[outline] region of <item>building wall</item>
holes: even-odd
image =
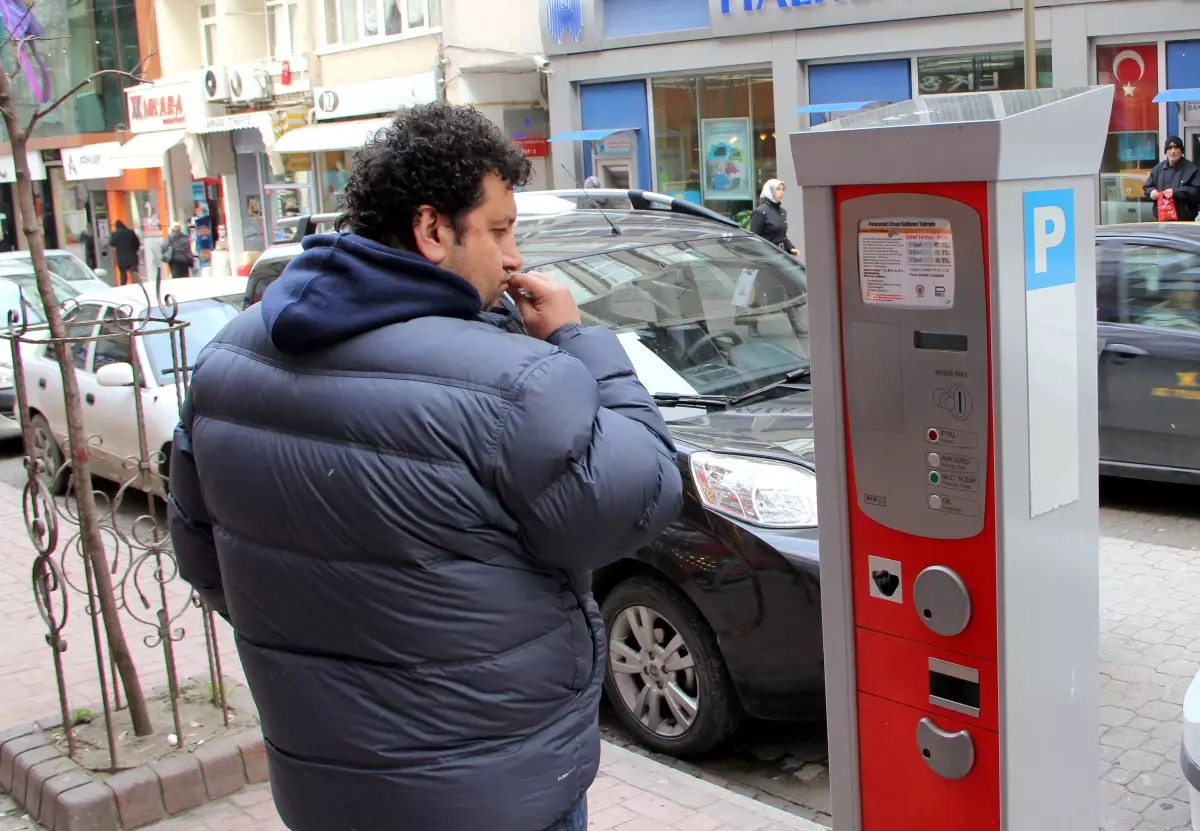
[[[543,40],[554,72],[549,85],[553,134],[590,127],[579,103],[592,85],[664,75],[714,72],[770,66],[775,80],[776,127],[780,137],[808,125],[808,117],[794,115],[792,110],[809,103],[810,69],[820,65],[1021,48],[1023,33],[1021,3],[984,0],[914,0],[909,4],[826,2],[823,7],[779,9],[765,2],[762,12],[744,12],[741,0],[730,0],[733,22],[720,13],[720,0],[711,0],[712,28],[619,38],[601,37],[608,24],[603,15],[616,0],[585,0],[584,34],[578,44],[567,34],[562,45],[554,43],[543,26]],[[1173,42],[1169,48],[1160,48],[1158,74],[1162,88],[1200,85],[1200,62],[1200,9],[1194,0],[1098,0],[1084,3],[1039,2],[1035,25],[1039,46],[1052,49],[1054,85],[1060,87],[1097,83],[1096,45]],[[552,171],[555,187],[569,187],[583,167],[579,146],[554,144]],[[744,28],[756,21],[762,33],[716,38],[714,33],[735,24]],[[791,189],[784,201],[795,224],[802,221],[799,189]],[[793,169],[788,142],[779,142],[779,167],[781,177]],[[1175,123],[1166,104],[1160,106],[1160,140]],[[784,18],[800,25],[791,30],[777,30]],[[829,25],[838,15],[842,21],[862,20],[858,25]],[[933,17],[907,17],[918,10]]]
[[[158,52],[162,77],[170,77],[201,68],[201,45],[199,7],[197,0],[154,0],[156,23],[159,34]]]
[[[529,55],[540,53],[542,49],[539,21],[539,0],[505,0],[499,3],[488,0],[443,0],[443,33],[446,45],[471,49],[490,49],[500,53]]]
[[[429,71],[437,66],[439,51],[439,38],[431,34],[363,46],[357,45],[346,47],[325,47],[318,50],[321,84],[326,86],[374,80]]]

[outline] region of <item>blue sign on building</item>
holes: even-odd
[[[793,7],[818,6],[835,3],[843,3],[850,2],[850,0],[775,0],[779,8],[785,9]],[[744,12],[751,12],[763,10],[765,0],[741,0]],[[737,0],[721,0],[721,12],[726,15],[731,14],[731,4]]]
[[[550,34],[556,44],[562,44],[565,35],[569,34],[576,43],[580,42],[583,26],[583,15],[582,0],[547,0],[547,26]]]

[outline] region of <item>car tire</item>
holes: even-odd
[[[714,634],[697,610],[678,590],[663,581],[642,575],[617,584],[605,598],[601,609],[609,639],[604,686],[613,710],[639,743],[653,750],[676,756],[700,755],[716,748],[735,735],[743,714]],[[690,703],[695,708],[689,725],[687,719]]]
[[[63,469],[64,456],[49,424],[41,414],[36,413],[29,419],[33,436],[34,452],[45,461],[45,470],[42,476],[48,488],[54,496],[66,494],[70,473],[69,469]]]

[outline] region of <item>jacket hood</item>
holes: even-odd
[[[431,316],[471,319],[479,317],[483,306],[478,291],[461,276],[434,265],[418,254],[395,249],[354,234],[325,234],[308,236],[302,242],[303,251],[266,290],[260,306],[274,346],[282,352],[297,354],[319,350],[391,324]]]

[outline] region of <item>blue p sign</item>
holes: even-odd
[[[1024,192],[1025,265],[1026,287],[1029,291],[1076,282],[1076,261],[1074,191],[1070,189]]]

